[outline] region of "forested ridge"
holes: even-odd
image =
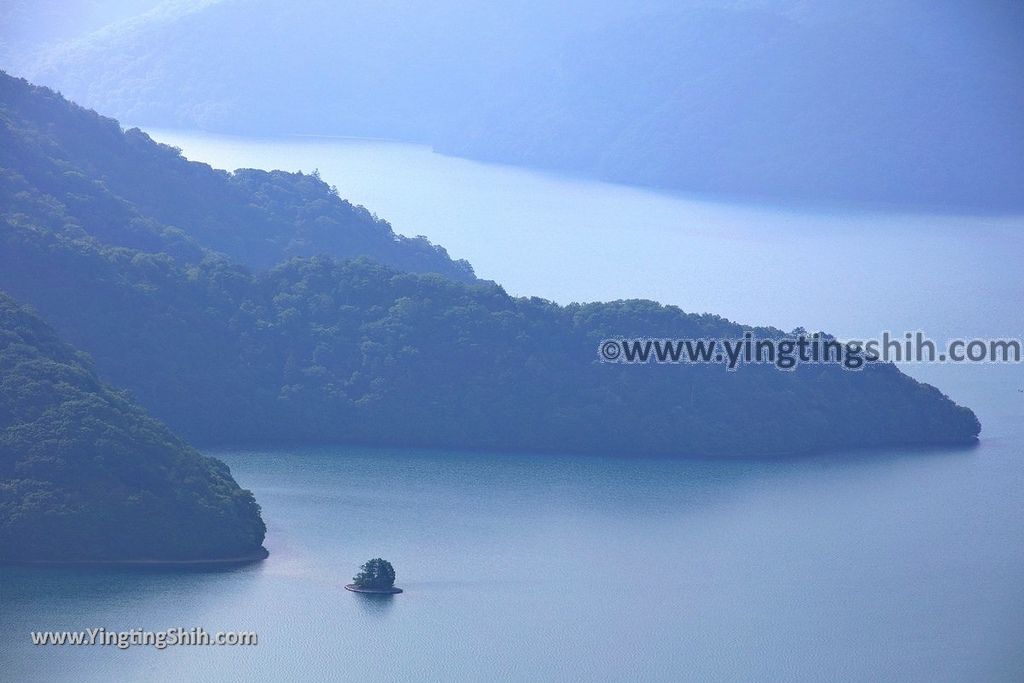
[[[267,267],[289,257],[328,254],[338,257],[368,256],[405,271],[438,273],[463,282],[476,280],[466,261],[453,261],[444,249],[421,237],[409,238],[395,234],[390,225],[363,208],[345,201],[316,174],[240,169],[231,173],[185,159],[176,148],[154,142],[140,129],[122,130],[117,121],[79,107],[46,88],[37,87],[0,71],[0,206],[5,217],[23,216],[34,224],[72,239],[92,238],[108,246],[119,246],[155,253],[168,253],[183,263],[197,262],[212,252],[253,267]]]
[[[262,556],[265,528],[252,493],[239,487],[223,462],[199,454],[124,395],[97,379],[89,358],[61,341],[47,324],[0,292],[0,561],[130,561],[250,559]]]
[[[370,259],[340,260],[327,249],[315,256],[291,256],[270,269],[252,268],[253,261],[205,243],[215,231],[154,230],[141,204],[121,198],[116,203],[126,212],[90,214],[78,208],[109,200],[107,182],[79,171],[68,176],[44,175],[54,186],[44,194],[27,168],[5,169],[23,188],[7,193],[21,203],[3,214],[0,226],[0,287],[37,308],[67,339],[93,355],[102,377],[129,390],[154,414],[194,443],[335,442],[474,448],[717,456],[804,452],[897,444],[966,443],[978,434],[977,419],[933,388],[908,378],[892,366],[876,365],[857,373],[820,365],[783,373],[766,366],[727,372],[719,367],[631,367],[597,363],[597,342],[610,336],[737,337],[747,328],[713,315],[697,315],[646,300],[560,306],[540,299],[511,297],[496,283],[458,281],[440,274],[404,272]],[[77,114],[75,131],[59,129],[66,116],[51,112],[49,136],[77,146],[76,136],[88,136],[100,156],[122,141],[110,120]],[[7,82],[25,102],[5,109],[7,137],[28,145],[20,131],[38,128],[20,117],[42,106],[79,111],[49,91]],[[174,182],[183,161],[138,135],[135,142],[155,151],[145,182],[153,186]],[[346,242],[346,227],[336,224],[323,243]],[[153,241],[140,245],[122,237],[135,227]],[[219,188],[223,177],[208,169],[200,172]],[[224,206],[224,225],[247,220],[231,214]],[[755,330],[760,335],[781,335],[780,330]]]

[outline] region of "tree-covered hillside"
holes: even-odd
[[[130,143],[115,124],[94,117],[109,133],[98,137],[96,127],[71,128],[60,136],[82,161],[61,174],[58,163],[35,175],[40,130],[51,130],[31,118],[4,133],[22,154],[5,154],[2,178],[15,205],[0,214],[0,287],[33,306],[71,342],[93,355],[102,378],[135,393],[141,404],[189,439],[204,443],[296,441],[653,454],[737,456],[900,444],[968,443],[980,430],[975,416],[931,387],[918,383],[885,364],[850,373],[834,366],[805,366],[792,373],[756,366],[729,373],[717,366],[634,367],[597,363],[598,340],[609,337],[740,337],[745,327],[711,315],[695,315],[647,301],[560,306],[536,298],[513,298],[492,282],[465,283],[437,275],[405,273],[366,259],[341,261],[331,256],[294,257],[269,270],[255,270],[207,250],[211,239],[249,244],[252,236],[245,232],[250,207],[210,199],[220,229],[169,230],[141,207],[169,210],[154,199],[136,203],[111,194],[99,162]],[[16,112],[37,112],[48,121],[90,116],[47,91],[6,80],[20,99]],[[138,163],[139,184],[151,186],[176,182],[164,165]],[[203,177],[220,177],[146,142],[145,149]],[[287,201],[292,218],[316,210],[316,201]],[[281,217],[279,236],[285,241],[303,226]],[[302,180],[265,173],[264,178],[283,177],[291,190]],[[221,179],[235,188],[244,175]]]
[[[261,557],[265,527],[251,492],[239,488],[224,463],[199,454],[150,417],[127,396],[98,380],[88,357],[59,340],[51,328],[5,295],[0,293],[0,561],[62,560],[67,561],[208,560]]]
[[[69,338],[94,355],[104,377],[135,392],[143,404],[185,436],[198,442],[341,441],[377,444],[733,456],[904,443],[963,443],[974,439],[979,429],[974,414],[885,364],[850,373],[835,366],[805,366],[792,373],[756,366],[729,373],[720,367],[636,367],[597,363],[597,342],[609,336],[740,337],[745,328],[715,316],[686,314],[676,308],[643,301],[561,306],[540,299],[512,298],[495,284],[464,285],[436,276],[401,273],[365,260],[338,262],[330,258],[296,259],[261,274],[216,259],[185,267],[167,256],[72,241],[28,225],[0,225],[0,286],[31,302]]]
[[[181,261],[196,261],[204,257],[199,245],[255,267],[266,267],[292,256],[326,254],[342,257],[369,256],[403,270],[438,273],[457,280],[471,281],[475,278],[468,262],[451,260],[445,250],[421,237],[411,238],[395,235],[390,225],[342,199],[315,174],[238,170],[232,174],[184,159],[178,150],[155,142],[138,129],[123,131],[117,122],[70,103],[57,94],[0,72],[0,211],[9,216],[26,215],[47,228],[76,239],[89,236],[105,244],[172,254]]]

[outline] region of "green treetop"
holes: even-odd
[[[380,558],[370,559],[360,567],[360,571],[353,579],[354,585],[361,588],[376,589],[390,589],[394,586],[395,578],[395,571],[390,562]]]

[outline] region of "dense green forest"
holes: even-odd
[[[88,357],[59,340],[53,330],[34,315],[0,293],[0,561],[49,560],[71,561],[152,560],[206,560],[261,557],[265,527],[251,492],[239,488],[224,463],[198,453],[149,416],[127,396],[98,380]]]
[[[123,132],[117,122],[72,104],[51,91],[0,72],[0,205],[7,216],[23,215],[47,229],[74,239],[94,238],[103,244],[171,254],[181,262],[195,262],[212,251],[253,267],[268,267],[288,257],[327,254],[339,257],[368,256],[405,271],[439,273],[456,280],[471,282],[476,278],[467,261],[452,261],[445,250],[422,237],[409,238],[395,234],[390,225],[344,200],[315,174],[239,170],[231,173],[184,159],[177,149],[156,143],[136,128]]]
[[[272,212],[264,202],[227,202],[218,208],[221,228],[167,227],[152,214],[169,209],[152,198],[114,195],[95,168],[114,168],[144,158],[137,185],[179,187],[183,169],[196,169],[187,197],[205,197],[212,208],[226,187],[238,192],[244,181],[183,160],[137,133],[120,134],[115,123],[80,110],[50,92],[4,78],[3,133],[6,148],[24,150],[43,145],[39,138],[64,141],[49,150],[77,149],[78,162],[60,174],[67,152],[3,156],[5,205],[0,220],[0,287],[37,308],[68,340],[92,354],[103,379],[131,390],[144,407],[195,443],[336,442],[477,448],[720,456],[803,452],[898,444],[967,443],[980,429],[974,413],[885,364],[852,373],[833,366],[803,366],[793,373],[757,366],[730,373],[717,366],[634,367],[596,363],[597,342],[610,336],[739,337],[746,328],[713,315],[696,315],[645,300],[560,306],[537,298],[512,298],[497,284],[399,270],[369,259],[341,260],[330,254],[291,258],[270,269],[253,270],[245,249],[224,249],[235,237],[243,242],[252,215]],[[325,229],[323,244],[349,243],[348,231],[362,231],[364,223],[336,223]],[[264,174],[294,187],[310,177]],[[292,215],[304,215],[305,203],[288,201]],[[280,220],[280,241],[287,241],[286,220]],[[783,334],[778,330],[758,329],[758,336]]]

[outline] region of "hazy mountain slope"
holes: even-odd
[[[451,130],[440,149],[469,156],[564,169],[583,169],[605,179],[748,197],[791,197],[807,200],[855,200],[934,207],[1024,208],[1024,10],[1008,14],[1020,21],[1015,35],[1004,38],[984,4],[955,12],[937,2],[923,11],[908,10],[884,22],[863,16],[795,18],[761,10],[710,10],[632,18],[571,39],[552,58],[558,69],[537,65],[526,84],[489,109],[472,136]]]
[[[714,316],[698,316],[645,301],[560,306],[538,299],[513,299],[495,285],[465,285],[434,276],[402,274],[369,262],[297,259],[259,276],[216,261],[183,270],[171,258],[71,242],[29,227],[0,223],[0,284],[34,304],[69,337],[94,354],[103,375],[130,388],[148,408],[191,439],[206,443],[343,442],[447,447],[719,456],[820,451],[892,444],[970,443],[980,429],[973,413],[887,365],[850,373],[837,367],[803,367],[792,373],[752,366],[731,373],[720,367],[625,367],[596,363],[598,341],[615,334],[699,338],[742,335],[743,327]]]
[[[294,5],[268,0],[225,0],[213,3],[179,3],[61,45],[31,52],[15,62],[20,71],[81,101],[137,123],[186,126],[245,133],[314,132],[389,137],[428,142],[446,151],[473,157],[572,170],[614,180],[728,194],[1002,210],[1024,206],[1024,13],[1019,2],[910,2],[873,6],[834,2],[651,2],[640,6],[606,2],[542,3],[534,0],[498,5],[451,0],[425,5],[313,2]]]
[[[808,452],[900,443],[969,443],[979,433],[978,419],[931,387],[914,382],[889,365],[852,373],[836,367],[808,367],[786,373],[755,366],[730,373],[719,367],[625,367],[597,364],[596,344],[608,336],[739,337],[744,328],[713,315],[694,315],[646,301],[560,306],[538,299],[514,299],[494,283],[463,284],[435,274],[402,273],[367,260],[340,262],[329,257],[295,258],[269,270],[255,271],[199,248],[193,233],[165,228],[141,207],[167,208],[152,199],[131,203],[109,192],[117,174],[150,178],[170,164],[206,180],[216,173],[201,165],[189,164],[141,137],[122,134],[115,121],[97,119],[100,125],[66,126],[56,150],[74,150],[75,166],[56,160],[49,165],[52,134],[18,134],[55,128],[48,122],[83,116],[70,102],[14,82],[23,101],[15,111],[41,113],[4,128],[9,139],[0,188],[11,203],[0,216],[0,288],[33,305],[62,335],[94,356],[101,377],[132,390],[144,406],[186,436],[206,442],[331,441],[609,453],[729,456]],[[290,212],[315,211],[315,202],[301,197],[287,202]],[[149,156],[123,153],[124,147],[138,143]],[[260,178],[286,177],[286,189],[300,181],[274,172]],[[238,242],[244,250],[253,236],[243,232]],[[204,243],[213,231],[198,222]]]
[[[206,560],[262,556],[265,528],[251,493],[238,487],[225,464],[194,451],[126,397],[98,380],[87,357],[60,341],[48,326],[0,292],[0,561],[49,560],[72,561],[113,560]]]
[[[970,443],[980,430],[975,416],[933,389],[881,364],[856,373],[819,365],[785,373],[763,365],[729,373],[720,367],[626,367],[596,363],[597,342],[609,336],[739,337],[745,328],[712,315],[694,315],[646,301],[560,306],[538,299],[515,299],[493,283],[462,283],[440,276],[402,273],[366,260],[340,262],[328,257],[294,258],[271,270],[255,272],[198,248],[193,233],[165,229],[140,207],[162,205],[151,200],[130,203],[106,192],[113,182],[109,157],[121,160],[124,174],[152,187],[154,178],[167,178],[163,157],[204,179],[214,172],[121,131],[113,121],[67,131],[59,149],[73,149],[78,163],[69,167],[56,162],[37,175],[32,147],[48,142],[17,131],[50,129],[29,116],[6,131],[19,148],[5,157],[2,189],[15,205],[0,216],[0,287],[33,306],[70,341],[93,355],[103,378],[130,389],[147,409],[189,438],[205,442],[332,441],[448,447],[730,456],[811,451],[897,444]],[[62,106],[70,117],[81,112],[44,89],[29,89],[19,112],[37,111],[48,122]],[[141,157],[134,168],[120,151],[135,140],[158,158]],[[253,235],[224,228],[245,250]],[[122,229],[119,211],[134,218]],[[213,232],[200,224],[203,241]]]
[[[177,258],[194,261],[204,257],[200,246],[223,253],[237,262],[265,268],[294,255],[369,256],[404,270],[437,273],[467,282],[474,279],[471,267],[464,261],[451,261],[444,249],[431,244],[424,238],[397,237],[387,223],[341,198],[315,175],[243,170],[230,173],[185,160],[176,149],[156,143],[139,130],[122,131],[117,122],[71,104],[53,92],[0,72],[0,211],[10,216],[25,213],[46,218],[46,225],[74,237],[90,235],[106,244],[173,253]]]
[[[110,25],[141,14],[163,4],[166,0],[2,0],[0,7],[0,64],[9,64],[26,57],[45,46],[56,46],[67,41],[77,39]]]

